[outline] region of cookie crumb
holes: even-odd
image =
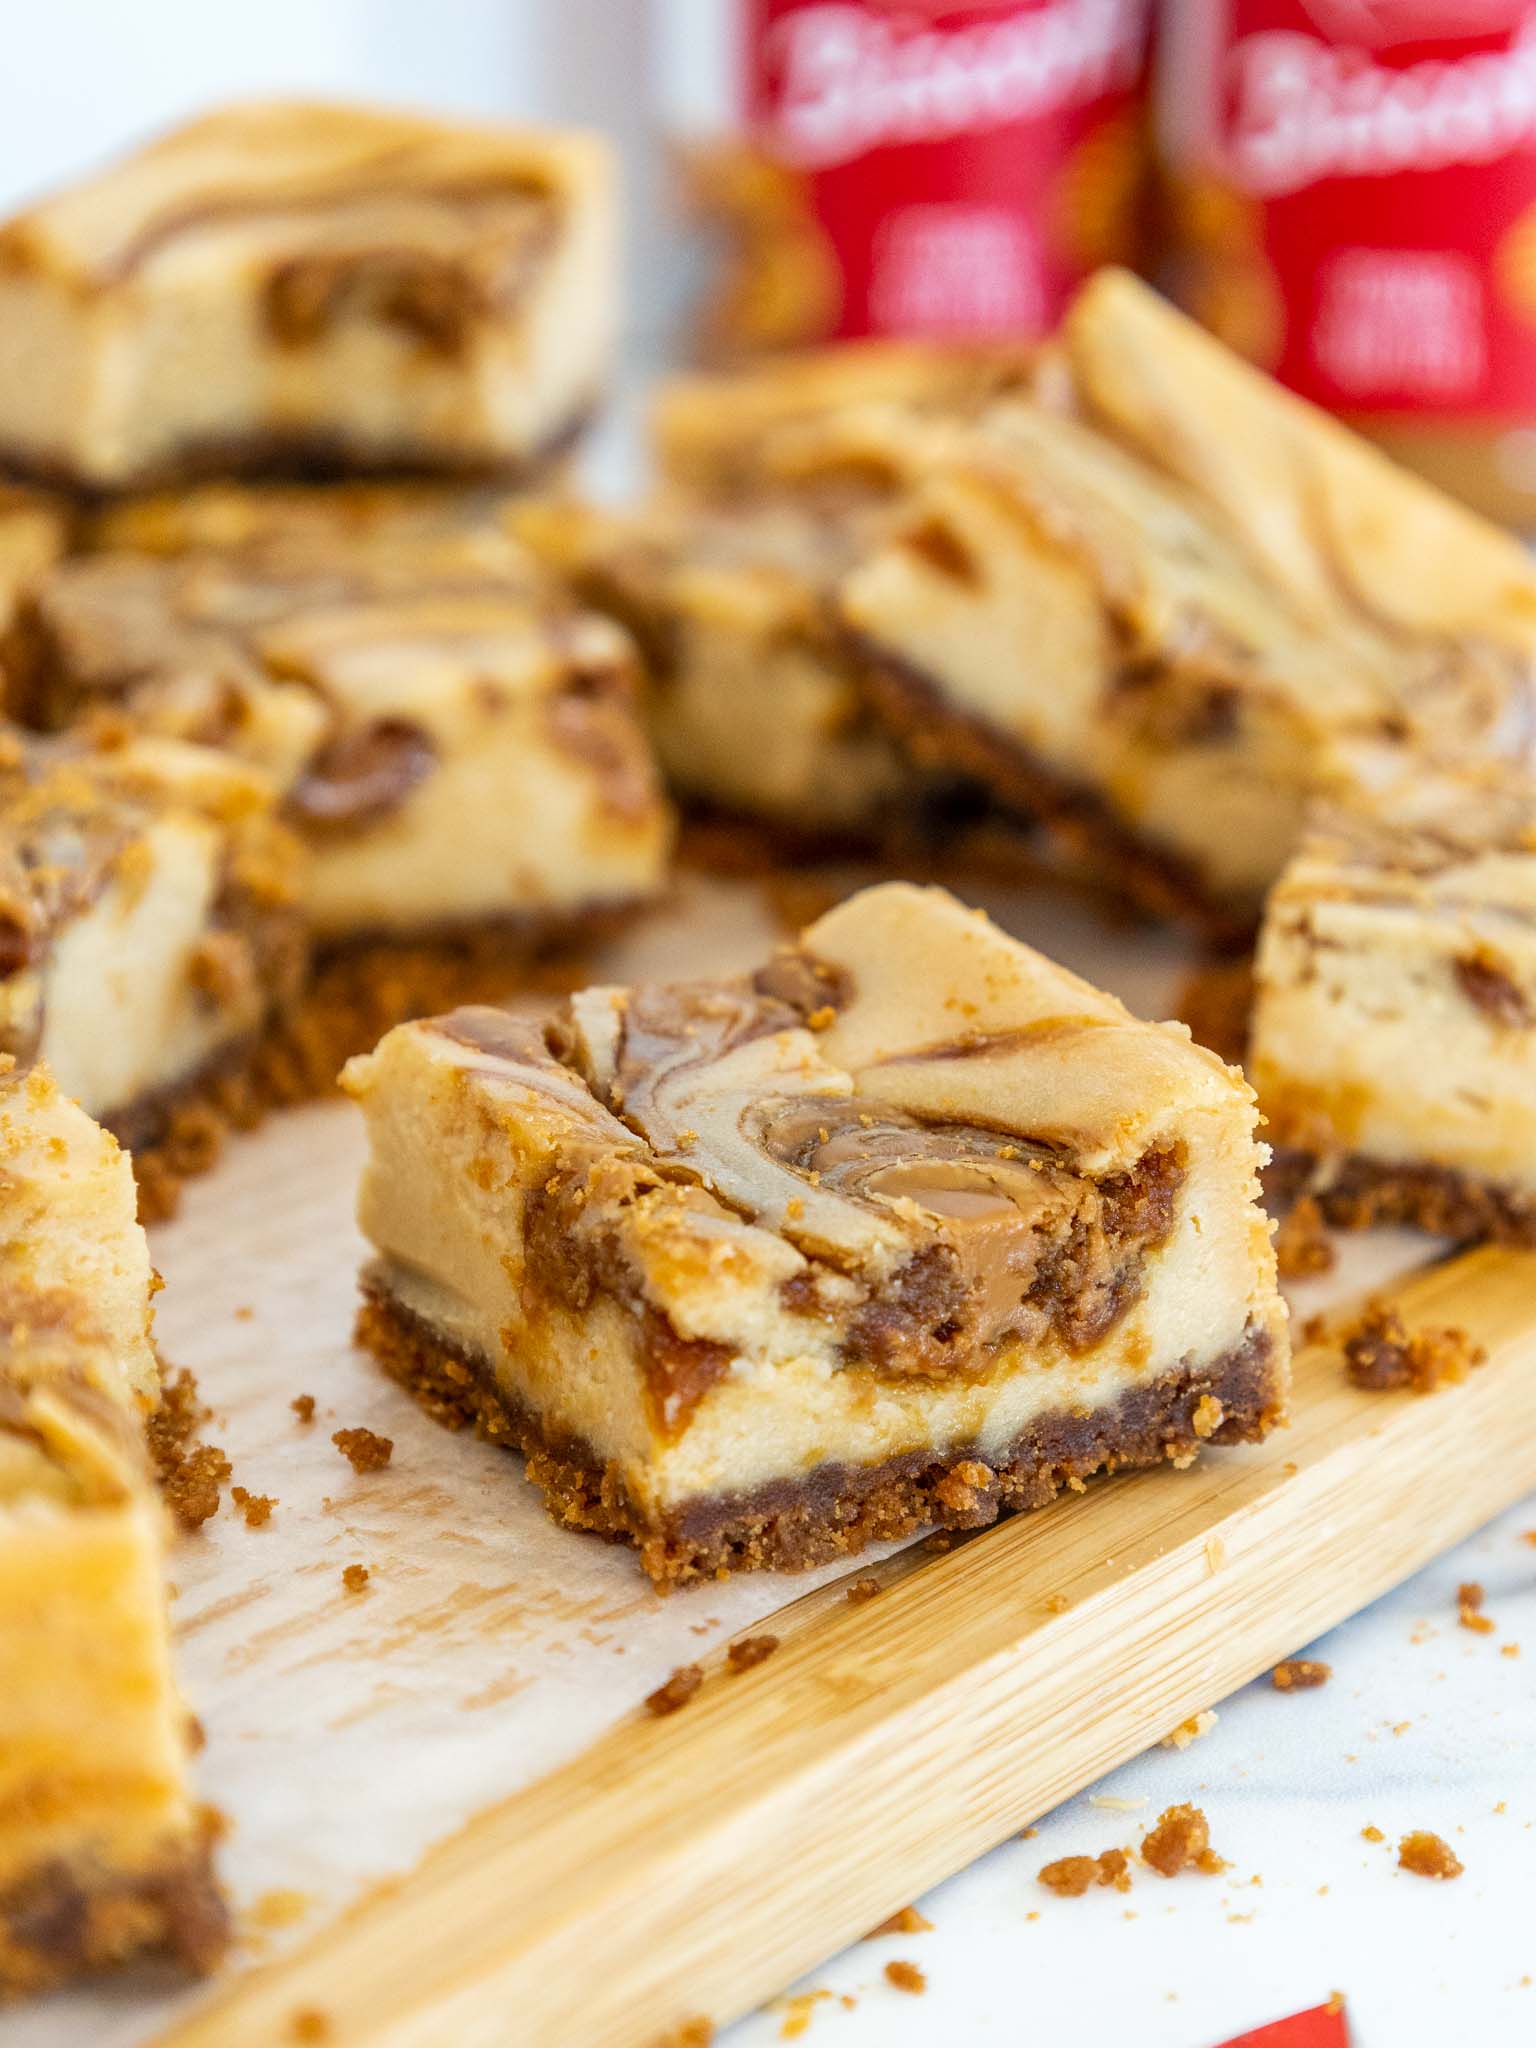
[[[1111,1887],[1124,1893],[1131,1888],[1130,1857],[1125,1850],[1109,1849],[1096,1857],[1081,1855],[1065,1857],[1043,1866],[1037,1874],[1037,1881],[1060,1897],[1082,1897],[1092,1886]]]
[[[921,1995],[926,1991],[927,1981],[924,1972],[910,1961],[894,1960],[885,1965],[884,1974],[887,1980],[895,1989],[911,1995]]]
[[[1218,1717],[1214,1710],[1202,1710],[1181,1723],[1161,1739],[1159,1746],[1182,1751],[1207,1734],[1216,1725]]]
[[[868,1932],[863,1938],[869,1940],[897,1934],[912,1934],[932,1930],[933,1923],[912,1905],[903,1907]]]
[[[1480,1634],[1488,1634],[1495,1631],[1496,1625],[1483,1611],[1485,1591],[1480,1582],[1463,1582],[1457,1590],[1458,1622],[1462,1628]]]
[[[247,1526],[254,1529],[266,1525],[271,1518],[272,1510],[278,1503],[277,1497],[253,1493],[237,1483],[231,1490],[232,1501],[240,1508]]]
[[[716,2036],[713,2022],[702,2016],[693,2016],[671,2029],[654,2044],[654,2048],[710,2048]]]
[[[319,2009],[307,2008],[293,2012],[289,2026],[290,2037],[295,2043],[314,2044],[324,2043],[332,2039],[332,2026],[329,2017]]]
[[[1320,1660],[1302,1659],[1287,1659],[1278,1664],[1271,1673],[1271,1682],[1275,1689],[1284,1692],[1316,1689],[1326,1684],[1332,1676],[1332,1665]]]
[[[1192,1415],[1192,1425],[1195,1435],[1202,1440],[1208,1440],[1216,1434],[1225,1418],[1225,1410],[1220,1400],[1212,1394],[1206,1394],[1196,1403]]]
[[[766,1661],[780,1646],[780,1638],[771,1634],[761,1634],[744,1638],[730,1645],[727,1651],[727,1663],[733,1672],[746,1671]]]
[[[290,1407],[303,1425],[313,1422],[316,1408],[316,1398],[309,1394],[301,1394],[290,1402]]]
[[[1416,1830],[1402,1836],[1398,1846],[1398,1866],[1413,1874],[1437,1880],[1448,1880],[1462,1875],[1464,1867],[1444,1839],[1432,1831]]]
[[[369,1568],[359,1563],[354,1563],[345,1566],[341,1575],[344,1587],[350,1593],[360,1593],[367,1585],[370,1579]]]
[[[335,1431],[330,1439],[352,1466],[355,1473],[362,1475],[383,1469],[389,1464],[394,1446],[392,1440],[365,1427],[352,1427]]]
[[[234,1319],[241,1322],[250,1322],[254,1317],[254,1308],[248,1304],[236,1305],[233,1311]]]
[[[184,1369],[164,1381],[160,1405],[146,1421],[146,1441],[161,1489],[177,1522],[185,1529],[195,1529],[218,1512],[222,1484],[232,1472],[231,1462],[220,1446],[196,1442],[196,1432],[211,1412],[201,1403],[194,1374]]]
[[[644,1705],[649,1712],[657,1716],[668,1715],[686,1706],[700,1690],[704,1679],[702,1667],[696,1664],[688,1664],[676,1668],[666,1682],[645,1698]]]
[[[1361,1829],[1362,1838],[1374,1844],[1380,1844],[1386,1839],[1383,1831],[1373,1824],[1368,1824]]]
[[[850,1603],[859,1604],[879,1595],[881,1589],[879,1581],[871,1576],[864,1576],[853,1582],[846,1590],[846,1597]]]
[[[1225,1869],[1227,1864],[1210,1848],[1208,1821],[1202,1810],[1187,1802],[1167,1807],[1139,1847],[1142,1860],[1162,1877],[1170,1878],[1187,1869],[1194,1869],[1213,1875]]]
[[[1344,1351],[1346,1375],[1355,1386],[1370,1391],[1410,1390],[1419,1395],[1465,1381],[1469,1371],[1486,1360],[1486,1351],[1473,1342],[1466,1331],[1456,1326],[1410,1332],[1396,1309],[1381,1300],[1372,1301],[1338,1334]]]
[[[1279,1275],[1283,1279],[1297,1279],[1316,1276],[1331,1270],[1337,1262],[1337,1250],[1325,1228],[1321,1211],[1314,1196],[1301,1196],[1281,1223],[1275,1235],[1275,1248]]]

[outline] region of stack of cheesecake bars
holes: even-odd
[[[1536,1241],[1536,578],[1521,548],[1242,365],[1124,274],[1100,274],[1044,349],[879,345],[676,380],[654,407],[655,493],[622,511],[580,499],[565,457],[604,392],[617,322],[611,165],[592,137],[447,125],[347,107],[263,103],[203,119],[0,227],[0,1344],[0,1988],[26,1991],[157,1946],[206,1967],[222,1933],[165,1626],[163,1518],[142,1443],[159,1391],[142,1214],[164,1213],[225,1128],[342,1079],[368,1121],[362,1341],[428,1409],[514,1447],[560,1521],[631,1542],[656,1583],[821,1563],[928,1524],[972,1528],[1093,1475],[1260,1436],[1284,1414],[1288,1348],[1260,1177],[1260,1105],[1276,1145],[1271,1194],[1309,1192],[1332,1219]],[[1247,1080],[1174,1023],[1151,1024],[911,874],[985,845],[1070,873],[1217,946],[1257,946]],[[543,1018],[499,1008],[545,961],[659,897],[672,851],[671,791],[697,844],[758,861],[855,854],[875,878],[745,977],[582,990]]]

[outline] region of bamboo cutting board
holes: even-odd
[[[932,1555],[919,1545],[805,1581],[753,1575],[660,1600],[625,1553],[554,1528],[506,1454],[436,1429],[349,1347],[359,1242],[349,1217],[361,1148],[355,1113],[340,1103],[288,1115],[238,1145],[153,1245],[168,1284],[157,1308],[167,1357],[196,1369],[239,1483],[279,1498],[269,1525],[251,1531],[227,1509],[173,1559],[180,1667],[209,1739],[199,1778],[232,1825],[220,1855],[244,1933],[219,1982],[185,1993],[130,1979],[7,2015],[6,2048],[281,2048],[302,2013],[324,2014],[332,2048],[643,2048],[694,2017],[725,2023],[985,1849],[1368,1601],[1536,1484],[1536,1258],[1483,1251],[1410,1275],[1401,1291],[1410,1317],[1464,1324],[1491,1352],[1469,1383],[1426,1399],[1356,1393],[1326,1348],[1300,1355],[1293,1427],[1264,1448],[1207,1453],[1193,1470],[1120,1478]],[[774,934],[754,890],[695,886],[674,917],[645,924],[599,973],[726,971],[756,959]],[[1001,896],[987,905],[1010,927],[1158,1015],[1183,964],[1161,940],[1104,928],[1060,902]],[[397,1445],[388,1471],[357,1479],[329,1443],[330,1431],[356,1423],[387,1433]],[[639,1703],[678,1664],[698,1660],[710,1676],[687,1710],[658,1722]],[[768,1628],[782,1639],[774,1657],[740,1676],[722,1670],[727,1642]],[[884,1591],[852,1607],[842,1581],[872,1571]],[[316,1396],[321,1420],[306,1429],[289,1407],[297,1392]],[[343,1590],[342,1568],[360,1561],[372,1574],[361,1596]],[[1366,1248],[1423,1264],[1424,1242]]]
[[[1409,1322],[1460,1323],[1490,1354],[1466,1385],[1429,1397],[1367,1395],[1348,1385],[1331,1344],[1310,1345],[1298,1357],[1294,1427],[1259,1450],[1210,1455],[1189,1475],[1165,1469],[1115,1481],[984,1533],[937,1558],[917,1546],[881,1566],[882,1594],[854,1606],[832,1585],[776,1616],[781,1650],[745,1675],[715,1670],[690,1708],[663,1721],[636,1714],[563,1769],[478,1819],[432,1854],[407,1883],[366,1904],[292,1960],[244,1984],[165,2038],[164,2048],[261,2048],[289,2037],[295,2012],[324,2011],[336,2048],[501,2048],[510,2040],[559,2048],[641,2048],[695,2018],[732,2019],[936,1881],[1373,1598],[1536,1484],[1536,1255],[1482,1250],[1429,1270],[1397,1290]]]

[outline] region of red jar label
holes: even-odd
[[[1174,288],[1202,318],[1309,398],[1338,411],[1498,424],[1536,411],[1536,5],[1518,0],[1174,0],[1162,89],[1164,145],[1176,179]]]
[[[1098,263],[1131,255],[1139,212],[1142,164],[1141,101],[1149,0],[994,0],[992,5],[950,5],[914,0],[748,0],[746,104],[752,141],[793,183],[805,228],[830,257],[829,335],[1039,333],[1053,325],[1077,282]]]

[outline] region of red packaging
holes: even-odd
[[[1408,459],[1492,511],[1524,522],[1536,512],[1536,222],[1536,6],[1529,0],[1172,0],[1163,44],[1160,133],[1172,191],[1171,283],[1177,296],[1217,331],[1305,396],[1350,417]]]
[[[743,0],[742,153],[716,161],[715,208],[735,230],[736,266],[717,325],[729,346],[733,316],[742,346],[873,335],[1038,335],[1054,324],[1077,282],[1099,263],[1134,256],[1145,162],[1143,114],[1149,0],[1002,0],[958,6],[939,0]]]

